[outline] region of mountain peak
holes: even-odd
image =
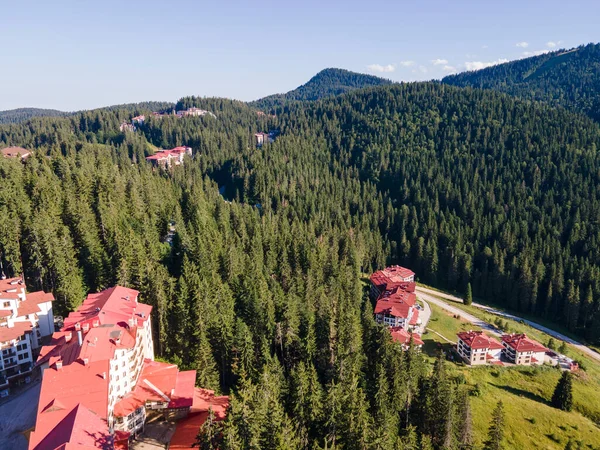
[[[339,95],[354,90],[375,86],[393,84],[391,80],[338,68],[326,68],[317,73],[306,83],[293,90],[283,94],[272,95],[252,102],[251,105],[262,109],[267,108],[272,108],[280,105],[287,101],[313,101],[328,97]]]

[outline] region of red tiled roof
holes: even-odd
[[[227,396],[215,397],[213,391],[197,388],[195,388],[194,393],[193,404],[190,410],[188,417],[178,422],[176,428],[169,445],[170,450],[191,450],[199,430],[206,420],[208,416],[209,408],[212,408],[216,420],[223,420],[226,416],[227,410],[229,406],[229,399]]]
[[[137,383],[133,391],[126,395],[114,405],[114,416],[122,417],[126,416],[148,401],[158,401],[163,402],[169,399],[169,408],[177,408],[191,406],[193,400],[196,371],[179,372],[178,367],[174,365],[146,359]]]
[[[23,322],[14,322],[14,327],[0,326],[0,342],[7,342],[18,338],[26,333],[32,331],[32,324],[28,321]]]
[[[151,306],[137,303],[138,291],[120,286],[116,286],[94,294],[89,294],[80,307],[69,315],[64,321],[63,330],[67,330],[75,326],[76,323],[91,321],[98,318],[100,325],[109,324],[117,324],[121,322],[127,323],[130,318],[135,318],[139,321],[146,321],[151,310]],[[146,317],[141,317],[140,313],[144,313]]]
[[[414,307],[412,316],[409,322],[409,325],[416,325],[419,317],[419,310],[415,308]]]
[[[0,317],[8,317],[12,315],[12,310],[0,310]]]
[[[390,266],[383,270],[377,271],[372,274],[370,278],[371,283],[381,292],[396,288],[400,288],[405,291],[410,292],[415,292],[415,281],[410,282],[404,281],[407,278],[414,277],[414,272],[406,268],[398,266]]]
[[[376,314],[381,314],[386,313],[394,317],[403,318],[405,319],[408,318],[410,307],[407,303],[403,302],[393,302],[383,299],[377,301],[376,306],[374,312]]]
[[[512,348],[518,352],[544,352],[549,350],[543,346],[535,341],[527,337],[526,334],[511,334],[502,336],[502,341]]]
[[[178,156],[183,153],[187,153],[189,148],[190,152],[191,151],[190,147],[183,146],[179,146],[169,150],[159,150],[153,155],[146,157],[146,160],[160,160],[169,158],[171,156]]]
[[[37,437],[40,436],[37,430],[31,433],[29,449],[33,450],[56,449],[85,449],[112,448],[113,440],[108,428],[106,421],[101,418],[96,414],[81,404],[78,404],[71,408],[58,407],[46,414],[56,414],[62,416],[58,423],[44,435],[42,440],[38,442]]]
[[[79,362],[75,362],[58,369],[51,367],[44,371],[38,404],[38,409],[35,428],[30,437],[30,449],[38,449],[55,448],[45,444],[47,438],[57,431],[59,436],[65,438],[64,442],[72,442],[69,433],[71,427],[79,427],[83,430],[88,430],[92,433],[98,433],[98,438],[103,436],[103,429],[107,429],[106,419],[108,412],[109,360],[92,362],[85,365]],[[76,421],[65,421],[65,418],[80,404],[93,415],[87,414]],[[107,374],[105,379],[102,374]]]
[[[171,401],[168,407],[173,408],[191,407],[193,405],[193,401],[196,378],[196,370],[191,370],[189,371],[179,372],[177,375],[174,391],[170,397]]]
[[[502,344],[495,339],[490,337],[486,335],[481,331],[469,331],[467,332],[461,332],[457,333],[458,338],[462,340],[467,346],[473,349],[496,349],[498,350],[503,348]]]
[[[411,335],[412,336],[414,345],[420,346],[424,344],[420,336],[416,333],[408,333],[404,328],[400,327],[391,327],[390,330],[393,340],[402,344],[408,345],[410,342]]]
[[[12,277],[14,278],[0,279],[0,292],[4,292],[8,290],[15,289],[17,289],[21,287],[24,287],[24,283],[22,277]]]
[[[387,290],[381,294],[380,299],[386,299],[390,301],[401,301],[406,303],[413,307],[416,303],[416,294],[409,292],[405,291],[401,286],[395,286],[391,289]]]
[[[35,292],[26,294],[26,299],[18,304],[17,316],[22,317],[26,315],[35,314],[42,311],[39,306],[40,303],[51,302],[55,300],[53,295],[51,293],[47,293],[43,291],[39,291]]]
[[[21,147],[7,147],[0,150],[0,151],[4,157],[23,157],[21,158],[28,156],[31,152],[28,150]]]

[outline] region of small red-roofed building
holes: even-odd
[[[42,291],[27,293],[23,277],[6,278],[2,277],[0,281],[0,398],[9,395],[11,385],[27,383],[31,380],[31,374],[33,367],[33,352],[41,346],[43,340],[50,337],[54,330],[54,321],[52,307],[53,295]]]
[[[140,116],[133,117],[131,120],[132,124],[143,124],[145,120],[145,116],[143,115],[138,115]]]
[[[256,140],[256,143],[257,147],[262,147],[265,143],[269,143],[273,142],[273,138],[267,133],[259,132],[254,135]]]
[[[23,160],[27,159],[31,154],[31,151],[21,147],[12,146],[14,147],[8,147],[0,149],[0,153],[6,158],[19,158]]]
[[[493,362],[500,361],[503,348],[503,345],[495,339],[486,335],[481,331],[468,331],[458,333],[457,353],[470,365],[485,365]]]
[[[407,350],[409,347],[411,339],[415,347],[420,349],[424,343],[422,340],[420,335],[416,333],[411,333],[407,332],[404,328],[400,327],[391,327],[390,331],[393,341],[401,344],[403,349]]]
[[[127,122],[122,122],[119,127],[120,131],[124,133],[127,132],[134,132],[136,129],[134,124]]]
[[[504,347],[503,354],[506,359],[518,365],[540,365],[544,364],[547,350],[547,348],[535,341],[529,338],[524,334],[508,334],[502,336],[502,343]]]
[[[153,165],[165,168],[169,168],[175,165],[182,165],[184,161],[184,155],[192,156],[192,151],[191,147],[180,146],[169,150],[159,150],[153,155],[146,157],[147,161],[152,163]]]
[[[393,290],[398,288],[407,292],[415,292],[415,280],[414,282],[415,273],[409,269],[396,265],[394,265],[373,273],[370,278],[371,286],[370,295],[372,299],[376,299],[387,291]]]

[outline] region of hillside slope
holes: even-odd
[[[542,101],[555,106],[562,106],[568,109],[585,114],[600,122],[600,44],[587,44],[567,51],[563,50],[502,64],[477,71],[466,72],[445,77],[441,82],[455,86],[494,89],[524,99]]]
[[[312,101],[327,97],[339,95],[354,90],[368,87],[392,84],[392,81],[375,76],[357,73],[342,69],[330,68],[323,70],[310,79],[307,83],[295,89],[284,94],[276,94],[251,102],[250,105],[261,109],[267,109],[282,104],[287,101]]]
[[[17,109],[0,111],[0,124],[21,123],[33,117],[60,117],[68,115],[69,113],[57,110],[51,109],[29,108],[19,108]]]

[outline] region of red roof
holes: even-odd
[[[406,303],[413,307],[416,303],[416,294],[409,292],[405,290],[400,286],[396,286],[391,289],[387,290],[381,294],[380,299],[387,299],[390,301],[401,301]]]
[[[412,316],[409,322],[409,325],[416,325],[419,317],[419,310],[415,308],[414,307]]]
[[[184,146],[179,146],[169,150],[159,150],[153,155],[146,157],[146,160],[161,160],[166,159],[172,156],[178,156],[186,153],[191,152],[191,148]]]
[[[148,401],[157,401],[162,402],[169,401],[168,408],[179,408],[192,406],[196,375],[196,371],[179,372],[178,367],[175,365],[146,359],[137,383],[133,391],[126,395],[114,405],[114,415],[120,417],[126,416]]]
[[[63,331],[73,328],[76,323],[91,322],[93,318],[99,320],[100,325],[109,324],[117,324],[121,322],[127,323],[129,319],[133,318],[140,322],[147,320],[151,311],[151,306],[143,304],[137,302],[139,292],[135,290],[119,286],[116,286],[94,294],[89,294],[80,307],[69,315],[64,321]]]
[[[467,346],[473,349],[494,349],[499,350],[503,348],[502,344],[495,339],[486,335],[481,331],[470,331],[466,332],[461,332],[457,333],[458,338],[464,342]]]
[[[404,328],[400,327],[391,327],[390,330],[393,340],[402,344],[407,345],[410,343],[410,339],[412,335],[414,345],[420,346],[425,343],[421,340],[421,336],[416,333],[408,333]]]
[[[527,337],[526,334],[511,334],[502,336],[502,341],[512,348],[518,352],[544,352],[549,350],[543,346],[535,341]]]
[[[192,446],[195,441],[199,430],[206,420],[208,416],[209,408],[212,408],[216,420],[223,420],[226,416],[227,410],[229,406],[229,398],[226,396],[215,397],[214,392],[209,390],[195,388],[194,392],[193,403],[188,417],[182,420],[177,423],[175,432],[168,447],[172,450],[193,450]]]
[[[47,414],[56,414],[61,416],[54,427],[48,431],[39,442],[37,439],[39,435],[38,431],[31,432],[29,448],[38,450],[51,449],[83,449],[112,448],[113,440],[108,428],[106,421],[84,406],[80,404],[68,409],[57,403],[52,411],[48,410]]]
[[[383,270],[378,271],[372,274],[370,278],[372,284],[381,292],[398,288],[408,292],[415,292],[415,281],[404,281],[404,280],[415,276],[414,272],[409,269],[398,266],[390,266]]]
[[[8,317],[12,315],[12,310],[0,310],[0,317]]]
[[[4,157],[19,157],[23,158],[28,156],[31,152],[28,150],[21,147],[7,147],[0,150],[0,151]]]
[[[386,299],[382,299],[377,301],[376,306],[374,312],[376,314],[387,314],[399,318],[408,318],[411,306],[404,302],[397,302],[387,301]]]
[[[32,329],[32,324],[28,321],[23,322],[14,322],[14,327],[0,326],[0,342],[6,342],[14,340],[25,334],[26,332],[30,332]]]
[[[109,360],[92,362],[86,365],[79,362],[66,365],[59,369],[53,367],[47,368],[44,372],[40,394],[35,428],[30,437],[30,449],[56,448],[46,445],[46,438],[54,442],[53,434],[58,434],[57,438],[64,438],[63,442],[71,442],[70,431],[73,427],[89,430],[102,436],[103,430],[107,428],[106,420],[108,412],[108,386]],[[71,420],[64,419],[80,404],[94,415],[85,415],[78,419],[78,414]]]

